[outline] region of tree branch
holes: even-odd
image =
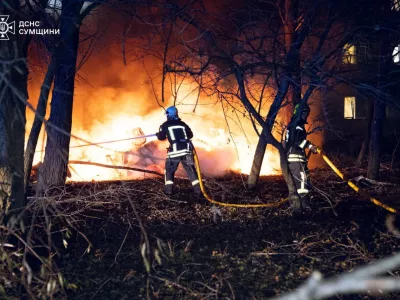
[[[339,294],[369,293],[379,294],[396,291],[400,291],[400,279],[387,277],[377,277],[379,275],[397,268],[400,266],[400,253],[397,253],[396,255],[382,259],[367,266],[360,267],[356,271],[339,275],[330,279],[323,279],[322,274],[318,271],[314,272],[305,284],[301,285],[297,290],[284,295],[272,298],[274,300],[313,300],[324,299]]]

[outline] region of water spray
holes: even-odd
[[[128,138],[117,140],[108,141],[102,142],[92,143],[80,145],[70,147],[70,149],[73,148],[77,148],[89,146],[96,145],[112,143],[125,141],[139,139],[145,138],[152,137],[156,136],[156,134],[148,134],[150,135],[145,135],[136,137]]]
[[[140,139],[144,138],[153,137],[157,135],[155,134],[148,134],[150,135],[145,135],[141,136],[128,138],[117,140],[107,141],[103,142],[91,143],[69,147],[69,149],[76,148],[78,148],[92,146],[104,144],[119,142],[131,140]],[[35,151],[38,152],[43,152],[43,150],[39,150],[41,151]]]

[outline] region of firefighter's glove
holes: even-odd
[[[312,145],[310,146],[310,150],[313,154],[317,154],[318,152],[318,147],[314,145]]]

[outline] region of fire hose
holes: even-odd
[[[249,208],[259,208],[276,207],[281,205],[287,202],[288,198],[283,199],[280,201],[275,203],[261,204],[237,204],[220,202],[213,199],[208,195],[205,189],[202,178],[200,166],[198,157],[195,148],[193,147],[194,160],[200,186],[202,192],[207,201],[214,204],[227,207]]]
[[[199,182],[202,193],[206,200],[212,203],[217,205],[229,207],[248,208],[258,208],[277,207],[287,202],[288,198],[283,199],[280,201],[275,203],[261,204],[237,204],[220,202],[213,199],[207,194],[202,178],[200,165],[196,150],[193,145],[194,161]],[[363,191],[355,184],[349,180],[346,179],[344,175],[333,163],[322,151],[320,148],[317,148],[317,152],[331,168],[340,178],[344,181],[355,191],[361,195],[367,198],[374,204],[392,213],[398,213],[397,210],[381,202],[364,191]],[[151,134],[142,136],[117,140],[79,145],[71,147],[69,148],[75,148],[117,142],[137,139],[156,136],[156,134]]]
[[[211,203],[223,206],[233,207],[248,208],[276,207],[288,201],[288,198],[287,198],[275,203],[261,204],[235,204],[220,202],[212,199],[207,193],[204,186],[202,179],[201,171],[198,157],[195,148],[193,147],[194,160],[201,190],[205,198]],[[354,190],[363,196],[367,198],[374,204],[392,213],[397,213],[397,210],[381,202],[375,198],[360,189],[359,187],[349,180],[346,179],[344,175],[322,151],[320,148],[317,148],[317,152],[332,169],[339,177],[343,180]]]
[[[381,202],[364,191],[363,191],[355,184],[349,180],[346,179],[344,175],[322,151],[321,149],[317,148],[317,152],[339,177],[349,185],[350,187],[361,195],[367,198],[374,204],[385,209],[386,210],[392,213],[398,213],[397,210]]]

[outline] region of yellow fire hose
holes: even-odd
[[[277,207],[287,202],[288,198],[283,199],[280,201],[275,203],[261,204],[236,204],[220,202],[212,199],[207,193],[204,186],[202,179],[201,171],[198,157],[196,152],[194,148],[194,160],[200,186],[202,192],[205,198],[211,203],[218,205],[227,207],[250,208],[275,207]],[[381,202],[375,198],[360,189],[359,187],[349,180],[346,179],[344,175],[322,151],[321,149],[317,148],[317,152],[339,177],[343,180],[354,190],[363,196],[367,198],[373,203],[378,206],[383,208],[388,211],[392,213],[397,213],[397,210]]]
[[[397,210],[383,203],[382,203],[375,198],[360,189],[359,187],[349,180],[346,179],[343,173],[341,173],[338,169],[328,157],[323,153],[321,149],[317,148],[317,152],[340,178],[344,181],[354,190],[359,193],[363,196],[367,198],[373,203],[378,206],[379,206],[392,213],[397,213]]]
[[[200,166],[197,154],[195,150],[196,149],[193,150],[194,156],[194,160],[200,186],[202,192],[205,198],[211,203],[222,206],[228,207],[249,208],[262,208],[273,207],[277,207],[287,202],[289,198],[287,198],[275,203],[261,204],[236,204],[220,202],[212,199],[207,193],[204,186],[202,179]]]

